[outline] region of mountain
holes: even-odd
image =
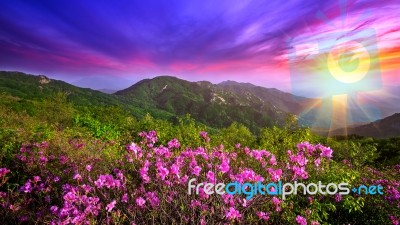
[[[400,136],[400,113],[395,113],[395,114],[380,120],[370,123],[358,126],[352,126],[347,128],[337,129],[329,133],[333,136],[338,135],[356,135],[368,137],[383,138],[396,137]]]
[[[288,113],[295,113],[301,110],[301,101],[307,99],[299,97],[274,89],[265,88],[246,83],[239,83],[231,81],[223,82],[219,84],[213,84],[207,81],[191,82],[169,76],[161,76],[151,79],[146,79],[139,82],[126,89],[116,92],[116,95],[123,96],[132,99],[144,101],[147,105],[161,109],[177,115],[191,114],[194,118],[200,122],[216,128],[228,126],[235,121],[243,124],[255,131],[261,127],[275,125],[282,125]]]
[[[313,100],[304,97],[296,96],[286,92],[284,92],[274,88],[266,88],[254,85],[250,83],[240,83],[233,81],[225,81],[218,84],[218,86],[225,90],[241,95],[250,96],[258,98],[261,102],[268,102],[275,108],[291,113],[298,114],[304,110],[304,106],[307,102],[311,102]]]
[[[63,81],[51,79],[43,75],[36,76],[18,72],[0,71],[0,93],[5,93],[17,98],[21,101],[32,100],[41,100],[55,95],[61,92],[67,95],[67,99],[75,105],[78,106],[118,106],[126,110],[135,116],[140,118],[148,113],[152,114],[155,118],[169,119],[174,118],[174,115],[165,111],[154,108],[149,108],[143,107],[143,104],[123,98],[125,97],[105,93],[87,88],[80,88]]]
[[[400,87],[396,86],[384,86],[379,90],[377,90],[369,92],[363,93],[363,100],[369,104],[374,106],[378,108],[379,110],[380,118],[384,118],[389,116],[395,113],[400,112]]]

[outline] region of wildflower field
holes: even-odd
[[[153,118],[148,115],[138,120],[121,109],[113,107],[86,108],[73,106],[61,97],[50,101],[32,102],[29,109],[24,108],[12,97],[3,95],[1,99],[0,118],[0,145],[1,149],[0,184],[0,224],[301,224],[400,224],[400,167],[398,163],[398,139],[376,140],[369,138],[325,138],[314,135],[306,128],[299,128],[292,117],[284,127],[267,127],[254,134],[242,125],[234,123],[229,127],[218,130],[199,124],[188,116],[179,118],[174,123]],[[347,183],[351,186],[366,185],[382,185],[384,195],[371,195],[352,193],[345,195],[288,195],[284,201],[279,195],[255,195],[249,201],[244,194],[207,195],[201,187],[198,195],[188,195],[188,180],[196,178],[196,183],[205,182],[213,183],[248,182],[304,182]]]

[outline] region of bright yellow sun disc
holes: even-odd
[[[368,51],[359,43],[354,41],[350,41],[334,46],[329,53],[327,60],[327,65],[330,72],[332,76],[339,81],[345,83],[354,83],[360,81],[367,73],[369,69],[370,65],[370,59]],[[356,61],[354,60],[358,60],[358,64],[356,68],[352,68],[349,72],[343,69],[347,67],[351,67],[351,63]],[[347,61],[348,65],[345,65]]]

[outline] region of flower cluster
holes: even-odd
[[[193,148],[182,147],[178,139],[172,139],[165,145],[157,145],[158,139],[155,131],[149,132],[140,132],[141,142],[127,144],[123,153],[111,166],[106,167],[94,158],[85,158],[80,161],[69,157],[65,152],[54,152],[47,142],[30,145],[23,145],[17,155],[22,171],[28,171],[26,178],[16,191],[10,193],[0,192],[1,207],[11,214],[15,213],[21,222],[36,222],[54,224],[89,224],[100,223],[109,224],[130,223],[134,224],[157,223],[189,223],[193,224],[224,223],[288,223],[304,225],[308,224],[319,225],[321,217],[317,215],[320,208],[317,201],[331,201],[340,205],[344,197],[337,195],[331,198],[324,196],[298,196],[296,200],[283,201],[277,196],[259,195],[249,200],[243,195],[208,195],[200,185],[199,195],[187,195],[188,179],[196,178],[195,182],[224,183],[237,182],[241,183],[252,182],[288,182],[311,179],[317,172],[320,177],[325,174],[331,164],[333,150],[320,144],[315,145],[305,142],[298,144],[296,149],[289,150],[278,157],[270,151],[252,149],[236,144],[235,151],[227,150],[221,145],[209,149],[210,139],[206,132],[200,132],[199,137],[204,145]],[[387,189],[386,201],[399,204],[399,183],[391,180],[374,180],[373,183],[384,185]],[[73,150],[82,151],[87,147],[81,140],[68,142]],[[6,168],[0,168],[0,179],[4,179],[11,171]],[[394,224],[398,223],[398,215],[393,215],[389,218]],[[35,212],[25,213],[34,207]]]

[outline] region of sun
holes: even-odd
[[[332,47],[328,55],[327,60],[327,64],[329,71],[334,78],[343,83],[354,83],[359,81],[363,79],[368,72],[370,67],[370,57],[368,52],[363,45],[357,42],[353,41],[347,41]]]

